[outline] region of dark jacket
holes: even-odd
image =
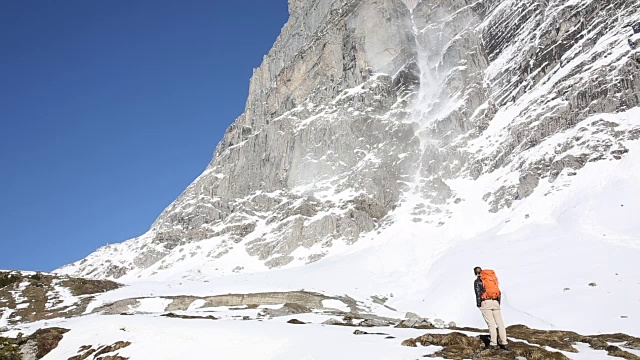
[[[477,307],[480,307],[483,300],[482,295],[485,291],[485,289],[482,280],[478,277],[477,277],[474,283],[474,291],[475,291]],[[501,301],[501,297],[498,297],[498,299],[495,299],[500,303]]]

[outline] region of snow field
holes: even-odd
[[[354,328],[318,325],[293,325],[284,323],[285,319],[269,321],[197,320],[170,319],[153,316],[138,315],[134,316],[90,316],[71,320],[58,326],[66,326],[72,328],[72,332],[67,333],[57,348],[47,355],[44,360],[66,359],[77,354],[80,347],[86,345],[109,345],[119,341],[129,341],[133,344],[116,352],[120,355],[134,359],[209,359],[213,358],[228,359],[276,359],[280,360],[319,359],[346,359],[355,357],[365,359],[414,359],[429,352],[428,348],[410,348],[400,346],[400,342],[406,338],[419,335],[418,331],[408,331],[404,329],[384,329],[384,331],[394,335],[396,339],[386,339],[379,335],[353,335]]]
[[[434,346],[413,348],[401,346],[403,340],[420,336],[426,333],[447,333],[447,330],[431,330],[399,329],[388,327],[366,328],[320,325],[328,317],[315,314],[301,314],[284,317],[261,320],[224,320],[174,319],[151,315],[118,316],[94,315],[65,320],[60,319],[47,322],[46,326],[57,326],[70,329],[57,348],[42,359],[47,360],[65,359],[77,355],[81,346],[91,345],[95,348],[128,340],[132,345],[107,355],[118,355],[135,359],[209,359],[213,358],[228,359],[265,359],[291,360],[304,359],[376,359],[413,360],[438,351],[440,347]],[[593,350],[587,344],[577,343],[578,353],[562,352],[571,359],[582,360],[610,360],[605,351]],[[8,336],[15,336],[18,330],[29,333],[44,325],[42,321],[13,330]],[[286,324],[292,318],[311,323],[301,325]],[[354,335],[355,330],[386,335]],[[462,332],[470,337],[477,333]],[[634,354],[638,351],[626,349]]]
[[[384,316],[403,318],[405,312],[412,311],[426,317],[454,321],[459,325],[481,327],[484,323],[475,305],[472,287],[474,266],[496,269],[504,295],[504,317],[508,324],[520,323],[542,329],[568,329],[587,334],[618,331],[640,336],[640,269],[635,265],[640,255],[640,223],[634,220],[640,209],[640,143],[629,143],[630,152],[622,160],[588,163],[580,177],[560,176],[553,184],[543,180],[533,195],[496,214],[486,213],[483,202],[466,194],[482,192],[496,178],[488,176],[476,180],[457,180],[450,185],[463,200],[447,224],[439,228],[410,221],[408,205],[396,210],[397,222],[380,233],[364,239],[336,254],[309,265],[219,277],[216,272],[202,269],[201,275],[206,281],[184,279],[181,272],[163,274],[162,278],[128,282],[128,286],[99,296],[94,306],[115,300],[136,297],[182,295],[206,296],[233,293],[304,290],[320,292],[329,295],[347,295],[361,302],[361,306]],[[388,297],[386,304],[397,312],[373,303],[371,296]]]

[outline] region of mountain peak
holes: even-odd
[[[470,238],[502,224],[507,214],[541,196],[559,197],[591,162],[624,160],[640,131],[636,121],[640,84],[635,51],[628,46],[629,28],[622,26],[635,18],[633,6],[623,0],[602,10],[591,0],[566,3],[492,1],[475,2],[379,1],[336,0],[332,1],[290,1],[291,16],[266,58],[252,77],[245,112],[229,127],[208,168],[161,214],[148,233],[124,243],[103,248],[87,258],[58,270],[62,273],[99,278],[126,279],[171,276],[199,279],[203,272],[219,276],[307,265],[352,251],[366,240],[375,241],[402,225],[413,238],[429,234],[445,239],[433,251],[447,243]],[[550,200],[545,206],[563,206]],[[469,226],[459,226],[463,217]]]

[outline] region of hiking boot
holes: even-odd
[[[505,345],[499,345],[499,348],[503,350],[510,351],[510,347],[508,345],[504,344]]]
[[[484,348],[487,350],[491,350],[493,351],[498,350],[498,347],[494,345],[489,345]]]

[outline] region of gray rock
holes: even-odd
[[[384,296],[371,296],[372,301],[376,304],[383,305],[388,301],[388,297]]]
[[[262,310],[259,315],[262,316],[275,317],[286,316],[296,314],[306,313],[310,313],[311,309],[302,305],[293,303],[285,303],[281,308],[277,309],[271,309],[267,308]]]
[[[365,327],[384,327],[388,326],[395,325],[395,323],[391,321],[380,319],[365,319],[358,324],[358,326]]]
[[[30,339],[24,345],[20,346],[20,350],[21,358],[23,360],[35,360],[37,359],[38,349],[38,344],[36,340]]]
[[[96,308],[91,312],[95,313],[99,313],[109,315],[115,315],[124,313],[128,313],[132,309],[134,309],[141,305],[139,299],[127,299],[125,300],[120,300],[113,303],[103,305],[97,308]]]
[[[321,323],[324,325],[337,325],[342,326],[347,325],[347,324],[339,320],[332,318],[331,318]]]
[[[446,323],[441,319],[436,319],[432,321],[432,324],[437,328],[441,328],[439,329],[446,328]]]
[[[416,314],[412,312],[407,312],[405,315],[405,319],[416,320],[422,320],[423,318],[417,314]]]
[[[537,175],[532,173],[528,173],[520,177],[517,192],[519,200],[525,198],[532,194],[535,189],[539,183],[539,179]]]
[[[434,324],[432,323],[428,320],[423,318],[414,318],[410,319],[407,319],[403,320],[394,327],[401,328],[412,328],[427,329],[431,329],[435,328]]]
[[[195,300],[204,300],[205,302],[200,308],[226,306],[242,306],[277,305],[284,304],[281,308],[274,310],[270,309],[266,309],[270,316],[278,316],[310,312],[310,309],[322,309],[322,300],[331,299],[321,294],[302,291],[294,291],[290,292],[273,292],[241,294],[232,294],[202,297],[186,296],[172,296],[162,297],[171,301],[164,311],[183,311],[188,309]],[[145,298],[121,299],[112,303],[106,304],[93,310],[94,313],[113,314],[119,314],[130,311],[130,309],[134,310],[141,304],[140,300]],[[354,300],[347,297],[340,297],[339,300],[349,304],[353,304]]]

